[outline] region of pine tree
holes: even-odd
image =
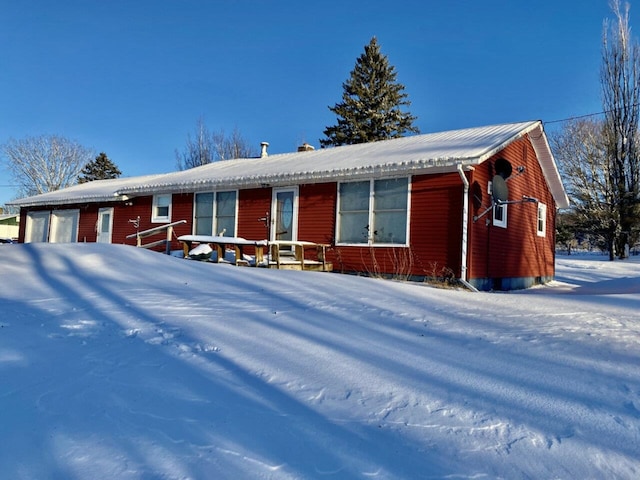
[[[406,112],[402,112],[400,107],[410,105],[402,84],[396,82],[397,74],[394,67],[389,65],[388,58],[380,52],[380,48],[374,36],[368,45],[364,47],[364,53],[358,58],[349,78],[343,85],[342,102],[328,109],[338,116],[338,125],[327,127],[323,132],[327,138],[319,140],[322,146],[353,144],[370,142],[399,137],[409,132],[418,133],[419,129],[413,125],[415,117]]]
[[[115,164],[109,159],[105,153],[100,153],[95,159],[95,160],[88,163],[84,166],[78,179],[78,183],[84,183],[96,180],[109,179],[118,178],[121,174],[121,172]]]

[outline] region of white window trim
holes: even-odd
[[[495,203],[492,210],[492,217],[493,225],[497,227],[503,228],[507,228],[507,221],[508,205],[504,203],[501,204]],[[496,207],[499,206],[502,208],[503,218],[498,220],[496,217]]]
[[[338,242],[337,240],[340,229],[340,185],[346,183],[354,183],[366,181],[366,179],[359,180],[355,180],[351,182],[340,182],[337,184],[336,221],[336,227],[335,234],[337,246],[349,246],[360,247],[364,246],[373,247],[409,247],[410,243],[410,239],[409,234],[410,230],[411,208],[412,177],[399,177],[402,178],[407,178],[407,198],[405,243],[377,243],[373,241],[373,237],[370,233],[366,242],[357,243],[351,242]],[[385,176],[380,178],[373,178],[369,179],[369,216],[368,223],[370,226],[373,222],[374,210],[374,186],[376,180],[385,180]]]
[[[542,203],[538,203],[536,223],[537,236],[542,237],[546,237],[547,221],[547,206]],[[542,228],[540,228],[541,222],[542,224]]]
[[[152,209],[151,219],[151,223],[167,223],[171,222],[172,208],[172,194],[158,194],[153,196]],[[159,199],[164,197],[168,197],[169,199],[168,212],[168,216],[156,216],[156,209],[157,208]]]

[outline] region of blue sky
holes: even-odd
[[[126,176],[175,171],[175,149],[181,149],[200,116],[211,130],[230,132],[235,128],[258,150],[261,140],[270,142],[269,153],[293,152],[303,141],[318,147],[326,126],[335,124],[337,118],[327,109],[341,100],[342,86],[366,44],[375,36],[413,104],[407,109],[415,116],[422,133],[484,125],[538,119],[548,122],[601,111],[599,76],[603,19],[612,16],[607,0],[539,0],[533,3],[508,0],[413,0],[393,2],[378,0],[269,1],[247,0],[66,0],[58,3],[47,0],[0,1],[0,142],[41,134],[60,134],[109,156]],[[0,168],[0,206],[15,196],[7,171]],[[631,7],[631,26],[640,21],[640,11]]]

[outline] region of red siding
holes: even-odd
[[[152,201],[152,196],[134,198],[129,201],[119,205],[114,211],[114,215],[112,239],[112,243],[135,245],[136,239],[125,239],[128,235],[136,233],[136,228],[133,222],[139,218],[139,224],[138,231],[142,231],[159,225],[151,223]]]
[[[89,204],[80,209],[80,216],[78,228],[78,242],[95,242],[97,235],[97,226],[99,205],[94,204]],[[70,208],[74,208],[71,205]]]
[[[337,190],[337,183],[323,183],[324,184],[301,185],[299,191],[299,206],[298,239],[308,241],[333,245],[335,237],[335,225]]]
[[[174,228],[174,234],[171,248],[175,250],[182,250],[182,244],[176,240],[179,236],[193,233],[193,211],[194,193],[185,193],[183,194],[173,194],[172,199],[172,216],[171,221],[174,222],[182,220],[186,220],[186,224],[176,225]]]
[[[411,245],[415,261],[414,275],[440,276],[452,271],[456,277],[460,277],[461,256],[463,185],[460,175],[456,173],[417,176],[412,179],[411,226]]]
[[[521,139],[513,143],[486,162],[476,168],[472,176],[472,190],[477,196],[481,194],[482,201],[473,201],[472,215],[479,215],[492,203],[487,191],[487,184],[493,176],[495,159],[503,157],[513,165],[513,173],[507,183],[510,201],[521,200],[524,195],[537,198],[547,206],[547,229],[545,237],[538,237],[537,232],[537,203],[510,204],[507,208],[507,229],[491,225],[492,213],[490,211],[475,223],[471,218],[470,229],[470,246],[469,279],[495,279],[551,277],[554,273],[555,217],[556,206],[545,180],[534,151],[528,139]],[[524,174],[517,176],[517,166],[525,166]],[[493,282],[498,288],[500,283]]]
[[[18,238],[18,242],[23,243],[25,238],[25,234],[26,222],[27,214],[29,210],[26,208],[21,208],[20,211],[19,231]]]
[[[268,239],[268,226],[260,219],[270,216],[272,193],[272,188],[264,188],[262,189],[240,190],[238,196],[238,236],[254,240]]]

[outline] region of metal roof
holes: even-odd
[[[12,205],[27,206],[121,199],[128,196],[201,191],[219,188],[247,188],[333,181],[349,179],[441,172],[454,170],[459,165],[472,166],[483,162],[510,143],[528,134],[532,140],[549,186],[560,208],[568,207],[568,201],[540,121],[530,121],[464,129],[419,135],[389,140],[309,151],[270,155],[266,157],[221,161],[187,170],[164,174],[92,182],[37,196],[15,201]]]

